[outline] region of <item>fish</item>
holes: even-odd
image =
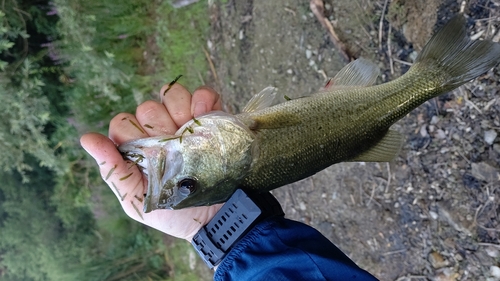
[[[334,164],[342,162],[389,162],[398,155],[403,144],[403,135],[390,128],[394,123],[428,100],[450,91],[488,71],[500,62],[500,44],[485,40],[472,40],[468,37],[463,16],[456,16],[430,39],[408,71],[398,79],[375,86],[379,71],[378,67],[366,59],[360,58],[346,65],[326,86],[317,93],[299,98],[282,101],[275,88],[269,87],[254,96],[238,115],[215,111],[194,118],[185,124],[173,135],[145,138],[129,141],[117,147],[125,158],[136,163],[147,177],[148,183],[147,192],[144,202],[144,213],[159,209],[179,209],[198,206],[205,206],[224,202],[238,189],[254,192],[265,192],[310,176]]]

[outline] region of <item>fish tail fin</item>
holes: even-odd
[[[465,20],[464,16],[456,16],[431,38],[417,58],[414,66],[420,65],[425,68],[433,67],[441,72],[439,84],[440,88],[444,91],[449,91],[469,81],[486,72],[500,62],[500,44],[485,40],[472,40],[468,37],[466,29]]]

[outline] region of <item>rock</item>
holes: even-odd
[[[484,140],[488,145],[492,145],[494,142],[497,136],[497,134],[495,130],[489,130],[484,132]]]
[[[495,168],[484,162],[479,162],[481,163],[472,163],[471,166],[471,172],[474,177],[480,180],[488,182],[492,182],[498,180],[500,175],[498,169]]]
[[[437,213],[433,211],[429,211],[429,213],[430,217],[434,220],[438,219],[438,215]]]
[[[500,254],[499,250],[493,247],[487,247],[485,250],[488,256],[495,258],[499,257],[500,255]]]
[[[435,137],[439,139],[445,139],[446,137],[446,135],[444,131],[440,129],[439,128],[436,132]]]
[[[312,55],[312,51],[308,49],[306,49],[306,58],[309,59],[310,59]]]
[[[496,143],[494,145],[493,143],[493,148],[496,152],[500,154],[500,144]]]
[[[496,266],[492,265],[494,266],[490,266],[490,272],[491,276],[496,278],[500,279],[500,267]]]
[[[432,280],[439,281],[454,281],[458,280],[459,276],[459,274],[452,268],[443,268],[438,271],[434,279]]]
[[[432,266],[437,269],[437,268],[441,268],[447,266],[448,264],[449,263],[445,260],[441,254],[435,251],[431,253],[430,252],[428,259]]]
[[[304,202],[300,202],[299,205],[299,207],[301,211],[305,211],[306,210],[306,206]]]

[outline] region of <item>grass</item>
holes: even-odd
[[[200,1],[196,3],[180,9],[174,9],[168,3],[163,2],[158,9],[155,36],[156,42],[160,51],[159,58],[162,62],[163,67],[160,70],[156,78],[164,83],[169,82],[178,75],[184,75],[179,82],[192,91],[199,85],[204,84],[204,78],[208,70],[208,65],[204,53],[204,49],[206,45],[206,35],[209,29],[208,8],[206,1]]]
[[[54,0],[60,16],[59,28],[63,39],[60,41],[61,55],[69,61],[65,73],[72,81],[66,94],[67,102],[80,134],[89,131],[107,132],[107,126],[114,115],[124,111],[133,113],[137,105],[147,99],[153,98],[163,84],[170,82],[179,74],[184,75],[179,82],[191,90],[202,84],[208,70],[208,66],[203,50],[209,28],[208,8],[205,0],[180,9],[174,9],[167,1],[153,2],[142,0],[69,1]],[[93,177],[80,184],[89,186],[93,193],[88,195],[88,205],[98,217],[96,235],[101,241],[102,247],[99,254],[105,262],[92,265],[95,279],[104,278],[119,278],[123,280],[163,280],[161,276],[154,273],[169,268],[169,280],[198,280],[202,277],[191,267],[193,258],[197,259],[197,266],[204,266],[188,243],[178,239],[164,248],[163,234],[151,229],[147,229],[125,217],[116,199],[96,173],[92,173]],[[86,162],[86,166],[96,166],[93,160],[84,154],[78,143],[70,143],[68,148],[77,151]],[[127,271],[116,272],[116,265],[126,264]],[[142,250],[137,252],[134,247]]]

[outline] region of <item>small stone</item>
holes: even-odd
[[[414,62],[416,59],[418,55],[419,54],[415,51],[413,51],[413,52],[409,54],[409,59]]]
[[[312,55],[312,51],[310,49],[306,49],[306,58],[309,59],[310,59]]]
[[[495,130],[489,130],[484,132],[484,139],[487,144],[492,145],[494,142],[497,136],[497,134]]]
[[[428,132],[426,127],[425,125],[421,127],[420,130],[420,134],[422,137],[426,137],[428,136]]]
[[[287,72],[287,74],[293,74],[293,70],[292,69],[288,69]]]
[[[436,132],[435,137],[436,135],[436,138],[440,139],[444,139],[446,138],[446,134],[445,133],[442,129],[438,129]]]
[[[428,259],[432,266],[437,269],[437,268],[441,268],[447,266],[448,264],[449,263],[445,260],[441,254],[435,251],[431,253],[430,252]]]
[[[500,154],[500,144],[496,143],[494,145],[493,143],[493,148],[496,152]]]
[[[490,274],[493,276],[491,277],[499,278],[500,280],[500,267],[496,266],[490,266]]]
[[[500,255],[500,254],[499,250],[493,247],[487,247],[485,250],[488,256],[495,258],[499,257]]]
[[[492,182],[498,180],[500,176],[499,171],[495,168],[484,162],[479,162],[481,163],[471,163],[471,172],[474,177],[480,180],[488,182]]]
[[[306,206],[304,202],[300,202],[299,205],[299,207],[301,211],[305,211],[306,210]]]
[[[438,218],[438,214],[437,213],[433,211],[429,211],[429,214],[432,219],[435,220]]]
[[[458,280],[459,276],[459,274],[452,268],[448,267],[448,268],[439,269],[436,273],[437,273],[435,277],[431,280],[438,281],[454,281]]]
[[[430,124],[434,125],[438,123],[440,121],[439,117],[434,115],[435,116],[432,116],[430,123]]]

